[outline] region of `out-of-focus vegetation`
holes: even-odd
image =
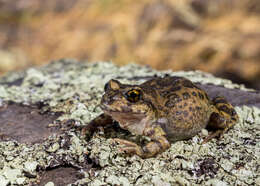
[[[43,1],[37,0],[0,0],[0,73],[46,63],[53,59],[64,58],[74,58],[82,60],[95,61],[103,60],[107,61],[111,60],[118,64],[125,64],[134,61],[141,64],[148,64],[157,69],[188,70],[198,69],[231,79],[236,82],[246,83],[248,87],[260,88],[260,1],[256,0],[146,0],[139,1],[127,0],[76,0],[72,1],[60,0],[47,0]]]

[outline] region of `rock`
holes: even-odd
[[[157,71],[145,66],[140,66],[134,64],[118,67],[111,63],[104,62],[83,64],[68,60],[61,60],[39,68],[31,68],[20,73],[11,73],[0,79],[0,126],[8,126],[4,129],[0,127],[0,134],[9,134],[5,131],[12,128],[16,132],[12,132],[0,143],[0,168],[0,181],[4,184],[27,184],[45,178],[39,174],[49,173],[52,177],[51,170],[56,170],[55,175],[48,184],[68,184],[79,183],[83,185],[106,185],[111,184],[134,185],[172,185],[176,184],[191,185],[198,183],[205,185],[231,185],[236,182],[242,185],[258,183],[259,174],[255,166],[260,160],[259,145],[255,131],[259,130],[260,112],[260,94],[255,91],[246,89],[243,85],[233,84],[231,81],[215,77],[210,74],[197,71],[183,72]],[[164,74],[182,76],[188,78],[207,91],[211,98],[220,94],[224,96],[233,104],[240,118],[239,122],[219,139],[214,139],[207,143],[202,145],[202,137],[207,136],[209,131],[204,130],[198,135],[190,139],[173,143],[168,150],[154,158],[144,159],[137,156],[126,156],[118,151],[118,146],[114,144],[112,138],[119,138],[124,137],[131,140],[145,141],[150,139],[134,136],[123,130],[116,125],[99,130],[92,136],[88,137],[82,135],[78,128],[86,124],[102,113],[99,105],[105,83],[112,78],[117,79],[125,83],[139,84],[150,79],[155,75],[164,76]],[[37,135],[25,135],[24,138],[37,138],[33,140],[19,142],[22,133],[31,134],[36,130],[40,130],[41,138]],[[17,125],[11,125],[6,114],[14,113],[12,108],[19,108],[14,116],[8,115],[15,120]],[[27,125],[19,125],[19,131],[16,127],[23,121],[32,121],[38,116],[37,122],[26,122]],[[41,120],[51,117],[41,129]],[[74,170],[64,176],[67,169]]]

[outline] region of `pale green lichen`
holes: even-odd
[[[0,175],[0,180],[1,186],[6,186],[11,182],[4,177],[5,176]]]
[[[24,163],[24,170],[28,172],[32,173],[36,170],[38,163],[35,161],[30,161],[32,162],[28,161]]]
[[[260,158],[260,147],[259,140],[260,108],[243,106],[235,108],[240,117],[240,121],[220,140],[215,139],[206,144],[201,144],[203,135],[207,137],[208,133],[206,129],[192,139],[185,141],[179,141],[173,144],[170,149],[154,158],[142,159],[137,156],[127,157],[119,153],[117,147],[108,136],[119,137],[126,134],[113,131],[108,135],[101,131],[95,134],[89,141],[72,129],[61,135],[52,135],[42,143],[31,145],[21,144],[13,141],[5,142],[0,142],[0,181],[6,185],[10,183],[26,185],[39,178],[28,178],[24,172],[28,172],[32,175],[39,176],[36,167],[46,167],[58,165],[57,158],[62,158],[66,162],[77,167],[83,166],[86,154],[99,165],[101,169],[88,171],[81,169],[86,177],[77,181],[76,184],[101,185],[113,184],[124,185],[202,185],[242,185],[259,183],[260,174],[258,169]],[[9,86],[5,84],[0,84],[0,102],[7,100],[29,104],[36,103],[40,101],[44,102],[51,111],[65,113],[57,119],[61,121],[71,119],[75,120],[77,125],[83,125],[102,113],[99,104],[103,91],[104,84],[114,77],[125,83],[143,83],[146,78],[133,78],[140,77],[168,74],[187,77],[195,82],[216,84],[231,88],[237,88],[249,91],[241,85],[232,84],[231,81],[214,77],[210,74],[197,71],[189,72],[156,71],[150,68],[133,64],[122,67],[118,67],[111,63],[76,63],[70,60],[64,60],[39,68],[32,68],[20,73],[14,73],[2,78],[1,82],[11,82],[19,78],[24,78],[21,86]],[[201,163],[208,159],[211,164],[206,172],[201,175],[197,172],[203,168]],[[47,185],[54,184],[50,181]]]
[[[2,171],[3,172],[3,176],[8,180],[9,180],[11,184],[16,184],[18,179],[18,178],[22,176],[22,172],[21,169],[17,169],[8,167],[4,167]]]
[[[205,183],[205,185],[210,186],[225,186],[229,185],[225,182],[217,179],[212,179],[208,181]]]
[[[45,186],[54,186],[56,185],[52,182],[49,182],[44,185]]]

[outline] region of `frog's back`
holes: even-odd
[[[171,76],[173,77],[156,78],[152,80],[148,81],[141,86],[146,87],[152,87],[156,93],[154,96],[156,101],[154,101],[157,114],[157,118],[161,121],[168,121],[161,123],[162,127],[165,131],[170,139],[173,141],[192,137],[196,134],[203,128],[207,125],[209,119],[212,112],[212,105],[205,91],[202,90],[194,84],[189,80],[185,78],[181,77]]]

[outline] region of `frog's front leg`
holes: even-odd
[[[103,127],[109,125],[110,125],[114,122],[113,121],[112,117],[103,113],[103,114],[100,115],[94,119],[89,123],[87,125],[83,126],[80,128],[82,136],[83,135],[91,135],[98,129],[96,128]]]
[[[116,138],[113,140],[119,143],[119,144],[125,146],[119,149],[122,151],[128,154],[136,154],[141,157],[144,158],[154,157],[155,155],[163,152],[170,147],[170,144],[166,137],[166,135],[162,128],[158,125],[157,126],[153,126],[146,129],[145,128],[144,135],[149,137],[153,140],[147,144],[143,147],[140,146],[135,143],[125,140]]]

